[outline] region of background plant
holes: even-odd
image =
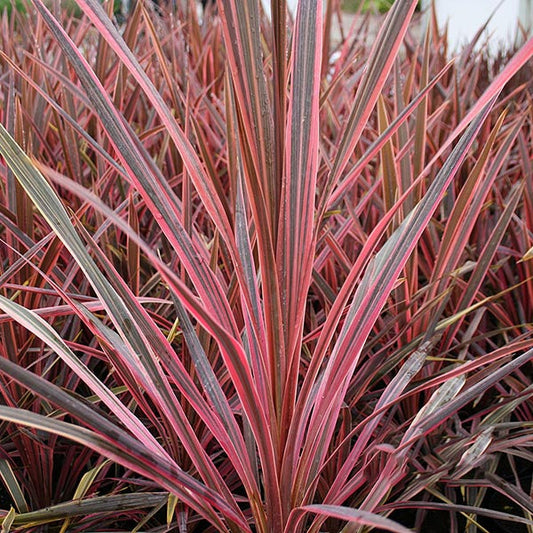
[[[194,2],[180,2],[171,14],[140,3],[121,29],[109,19],[114,6],[79,0],[83,16],[76,18],[36,1],[27,15],[13,13],[2,20],[2,210],[2,349],[2,477],[14,510],[5,507],[3,530],[39,528],[51,523],[64,531],[130,530],[319,532],[379,528],[392,531],[421,530],[435,512],[447,531],[481,528],[484,518],[532,526],[529,470],[531,437],[531,149],[530,75],[517,73],[533,53],[531,41],[512,57],[491,58],[470,46],[453,64],[447,63],[445,39],[432,23],[423,43],[417,43],[407,31],[416,1],[396,1],[372,47],[364,43],[364,29],[353,28],[348,40],[333,49],[327,35],[339,3],[303,2],[292,26],[282,1],[272,1],[272,22],[264,17],[257,2],[222,0],[199,20]]]
[[[361,3],[357,0],[348,0],[343,2],[342,7],[345,10],[349,12],[354,12],[361,8],[365,11],[370,10],[376,10],[380,12],[385,12],[389,10],[392,5],[394,1],[385,0],[369,1]]]

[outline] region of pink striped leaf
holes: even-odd
[[[293,38],[291,78],[292,82],[289,99],[288,119],[286,139],[285,170],[281,202],[278,245],[278,261],[282,283],[283,319],[286,355],[280,354],[279,368],[284,400],[284,419],[290,419],[296,391],[304,316],[314,259],[315,237],[315,203],[319,145],[319,103],[322,45],[322,0],[310,0],[299,4]]]
[[[352,524],[362,526],[368,526],[379,529],[396,533],[412,533],[411,530],[390,519],[384,517],[367,511],[339,506],[320,504],[313,504],[297,508],[293,510],[285,529],[285,533],[290,533],[299,527],[306,514],[314,514],[345,520]]]

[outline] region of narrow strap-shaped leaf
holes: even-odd
[[[291,84],[287,127],[286,166],[283,184],[278,243],[278,261],[282,283],[283,319],[286,353],[280,355],[276,394],[283,394],[283,419],[290,420],[296,391],[304,316],[314,257],[316,180],[319,150],[319,102],[322,46],[322,0],[309,0],[298,5],[292,50]],[[281,400],[281,396],[275,400],[278,405]]]
[[[229,165],[234,193],[235,231],[235,237],[237,249],[242,262],[243,276],[241,283],[246,282],[247,290],[240,296],[244,306],[250,311],[245,314],[245,319],[251,353],[251,364],[256,382],[265,406],[272,404],[272,381],[267,336],[267,319],[265,315],[269,313],[269,303],[272,298],[266,297],[261,300],[260,283],[256,262],[253,251],[252,238],[259,222],[257,219],[255,226],[249,222],[248,207],[250,203],[245,184],[245,173],[242,150],[238,141],[237,113],[233,88],[226,76],[226,104]],[[275,420],[274,410],[268,418]],[[246,301],[245,293],[249,294],[250,300]]]
[[[392,139],[385,143],[381,150],[381,163],[382,183],[384,207],[387,212],[392,208],[397,199],[398,184],[398,180],[393,148]],[[381,96],[378,100],[378,127],[381,136],[389,126],[389,121],[384,100]],[[389,236],[395,228],[391,227],[389,230]]]
[[[29,507],[24,496],[24,494],[9,462],[7,459],[0,459],[0,475],[7,489],[18,512],[19,513],[23,513],[28,511]]]
[[[268,228],[275,236],[280,192],[279,176],[274,175],[273,117],[271,113],[261,47],[260,10],[258,0],[221,0],[219,4],[221,8],[222,25],[237,103],[239,115],[254,164],[254,169],[247,169],[250,178],[258,181],[257,190],[263,191],[261,200],[265,203],[268,216]],[[280,86],[279,91],[285,89]]]
[[[424,167],[426,146],[425,141],[428,113],[428,99],[426,95],[418,108],[417,107],[415,126],[415,135],[413,159],[413,174],[415,177],[419,175]],[[431,54],[430,42],[431,44],[431,27],[428,19],[424,39],[421,74],[420,79],[420,85],[423,87],[427,85],[429,80],[429,66]],[[415,202],[420,201],[420,194],[415,194]]]
[[[129,282],[132,289],[133,294],[138,294],[140,285],[140,250],[136,243],[129,238],[127,241],[127,251],[126,255],[127,259],[128,275]],[[128,223],[137,234],[139,231],[139,220],[133,195],[130,195],[129,199],[128,214]]]
[[[285,529],[285,533],[290,533],[298,530],[306,513],[322,515],[324,517],[330,517],[345,520],[354,525],[362,526],[366,526],[396,533],[412,533],[411,530],[390,519],[384,517],[367,511],[334,505],[318,504],[313,504],[294,509],[291,514],[290,519]]]
[[[411,162],[410,154],[405,152],[405,148],[410,148],[409,135],[409,131],[406,123],[403,123],[398,129],[397,136],[398,142],[399,176],[400,178],[398,183],[400,190],[400,195],[409,189],[416,176],[413,172]],[[405,103],[403,97],[402,84],[399,64],[396,61],[394,69],[394,88],[396,113],[401,113],[405,108]],[[406,215],[410,212],[415,204],[413,194],[409,194],[403,203],[401,212]],[[419,105],[418,110],[421,110]]]
[[[274,197],[272,201],[275,205],[279,205],[279,197],[281,189],[280,179],[284,171],[286,128],[287,111],[286,107],[287,79],[288,75],[287,68],[287,37],[288,29],[287,6],[286,1],[271,0],[272,34],[272,51],[273,73],[272,85],[273,103],[273,119],[274,161],[272,170],[275,180],[273,184],[278,186],[274,189]],[[273,226],[273,233],[278,229]],[[276,219],[273,224],[277,224]]]
[[[35,526],[42,525],[68,517],[85,516],[90,514],[107,513],[156,506],[160,504],[166,500],[167,496],[165,492],[154,493],[146,492],[140,492],[128,494],[108,494],[101,496],[94,496],[87,498],[74,498],[73,501],[68,501],[53,505],[39,510],[18,514],[14,519],[13,524],[18,526],[29,525]]]
[[[249,231],[248,218],[246,214],[246,204],[244,198],[244,190],[242,175],[242,166],[239,161],[237,174],[235,220],[236,241],[242,260],[244,274],[248,284],[251,297],[252,313],[244,317],[249,333],[249,339],[251,363],[259,393],[263,399],[265,406],[271,404],[271,419],[275,420],[275,410],[273,405],[272,386],[269,374],[270,374],[269,362],[266,358],[267,352],[263,349],[266,345],[266,333],[264,329],[265,318],[259,291],[259,282],[257,277]]]
[[[247,283],[250,302],[242,302],[251,312],[245,313],[244,320],[246,329],[245,344],[253,373],[255,386],[261,399],[263,408],[267,416],[268,431],[274,443],[279,442],[279,432],[274,395],[274,372],[277,362],[279,344],[275,339],[280,338],[281,326],[275,319],[279,315],[278,294],[270,292],[261,301],[260,288],[250,234],[250,229],[257,229],[259,219],[255,224],[250,224],[247,212],[247,200],[244,176],[245,172],[240,144],[236,142],[235,147],[235,183],[235,231],[236,241],[243,267],[243,281]],[[265,490],[267,513],[279,524],[281,520],[279,482],[274,473],[276,467],[275,462],[267,464],[263,462],[265,473]],[[258,514],[258,529],[267,529],[266,515],[262,512]],[[265,274],[266,286],[276,280],[275,271]],[[250,437],[252,432],[245,420],[244,435]],[[236,111],[233,104],[228,111],[234,120]],[[256,444],[248,437],[249,447],[253,450]],[[264,459],[277,461],[274,456],[269,457],[264,455]]]

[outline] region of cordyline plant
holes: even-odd
[[[170,13],[140,1],[121,28],[112,19],[114,6],[79,0],[79,18],[36,0],[26,13],[2,18],[1,235],[0,476],[4,484],[2,530],[102,531],[347,532],[374,529],[399,532],[422,529],[437,516],[446,531],[486,531],[483,525],[508,522],[532,529],[533,500],[529,494],[533,411],[531,403],[533,198],[531,85],[514,77],[533,55],[533,40],[509,57],[490,59],[472,43],[453,63],[446,63],[446,40],[433,21],[420,44],[407,31],[417,0],[396,0],[370,50],[364,42],[364,23],[335,48],[328,35],[339,9],[338,1],[301,0],[293,22],[283,0],[271,0],[271,19],[267,19],[258,0],[217,0],[199,21],[195,2],[178,1]]]

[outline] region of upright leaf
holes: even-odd
[[[293,38],[291,80],[287,130],[286,160],[280,215],[278,246],[279,277],[282,281],[283,321],[285,340],[285,354],[280,354],[279,369],[280,391],[283,395],[283,420],[290,420],[296,392],[304,317],[314,258],[315,240],[315,200],[319,147],[319,102],[321,66],[322,0],[310,0],[299,4]]]

